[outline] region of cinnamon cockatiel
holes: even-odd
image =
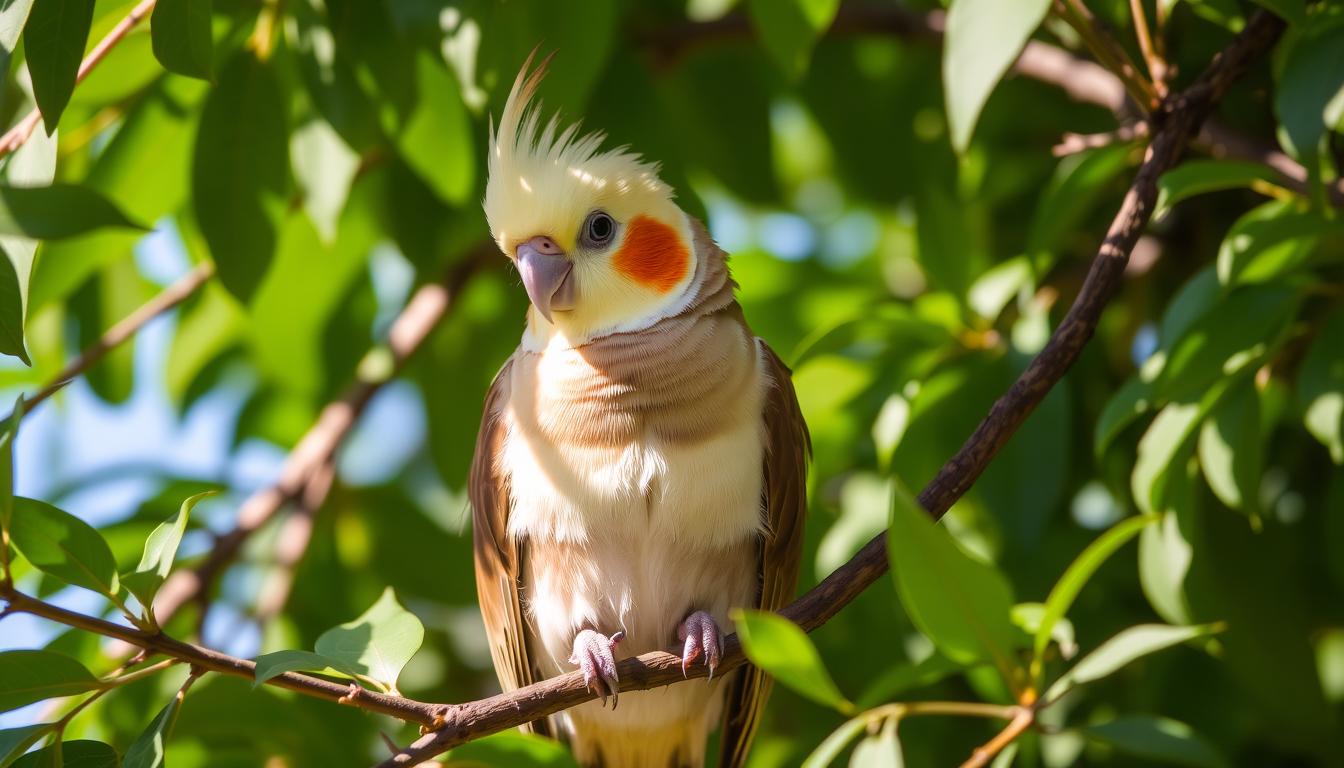
[[[703,765],[708,734],[722,721],[723,766],[743,762],[769,689],[769,679],[750,666],[725,676],[713,676],[733,607],[777,609],[794,596],[806,506],[805,476],[810,442],[785,365],[746,325],[724,255],[700,223],[679,209],[655,165],[623,148],[602,150],[602,134],[583,135],[553,118],[542,127],[533,98],[547,63],[531,72],[528,58],[492,131],[485,210],[494,239],[516,266],[531,303],[520,345],[498,374],[487,396],[470,479],[478,592],[498,677],[506,691],[579,668],[600,697],[532,726],[567,740],[581,763],[609,768]],[[668,648],[682,655],[683,665],[707,664],[711,679],[619,695],[618,659]]]

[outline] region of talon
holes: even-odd
[[[715,671],[721,659],[724,636],[712,616],[703,611],[696,611],[686,618],[678,628],[678,639],[683,641],[682,664],[683,677],[688,676],[688,670],[691,663],[702,656],[709,671],[709,680],[712,680]]]
[[[583,673],[586,689],[598,695],[605,708],[609,694],[612,700],[613,711],[618,703],[619,682],[614,651],[616,646],[625,636],[624,631],[619,631],[608,637],[593,630],[585,629],[575,637],[573,652],[568,660],[577,665]]]

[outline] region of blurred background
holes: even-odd
[[[41,245],[25,310],[31,366],[0,356],[0,401],[37,389],[121,317],[213,258],[218,274],[24,419],[17,445],[17,493],[56,504],[100,528],[123,565],[135,564],[146,534],[194,492],[221,489],[197,508],[179,559],[202,563],[236,525],[241,504],[279,481],[285,458],[327,405],[361,382],[373,393],[334,459],[331,487],[277,510],[213,576],[206,599],[182,606],[168,631],[245,658],[281,648],[309,648],[322,630],[360,615],[388,585],[427,628],[426,643],[400,679],[403,694],[428,701],[469,701],[497,690],[475,602],[465,482],[486,387],[519,338],[526,298],[516,274],[491,246],[482,212],[487,126],[532,47],[558,52],[541,91],[545,106],[659,162],[685,210],[705,219],[730,261],[749,323],[790,363],[815,446],[802,588],[810,587],[885,527],[892,478],[917,491],[952,454],[1048,336],[1077,291],[1143,150],[1128,140],[1055,157],[1062,135],[1114,130],[1113,110],[1073,98],[1057,84],[1011,74],[990,97],[966,152],[954,153],[945,114],[937,3],[843,2],[824,35],[800,4],[695,0],[550,2],[413,0],[213,0],[213,83],[165,72],[153,56],[148,25],[133,30],[74,92],[55,137],[58,179],[94,187],[152,231],[105,230]],[[1249,281],[1291,292],[1291,301],[1225,305],[1234,293],[1206,290],[1228,230],[1257,205],[1305,206],[1304,197],[1265,180],[1230,184],[1165,211],[1137,247],[1124,286],[1081,359],[946,520],[960,542],[1007,572],[1019,601],[1041,600],[1072,558],[1104,529],[1135,510],[1132,475],[1148,423],[1165,398],[1134,393],[1140,369],[1195,334],[1215,335],[1243,316],[1229,348],[1195,360],[1201,392],[1239,351],[1256,416],[1233,450],[1246,461],[1238,505],[1201,478],[1201,449],[1183,436],[1166,444],[1171,490],[1156,505],[1168,522],[1113,557],[1082,593],[1070,617],[1082,649],[1138,622],[1229,620],[1229,633],[1208,648],[1182,647],[1145,660],[1070,702],[1051,733],[1026,738],[1017,765],[1134,765],[1144,762],[1078,730],[1129,712],[1185,722],[1223,765],[1341,765],[1339,718],[1344,693],[1344,475],[1325,435],[1304,427],[1300,368],[1333,362],[1338,346],[1312,351],[1320,326],[1340,319],[1338,240],[1315,238],[1294,266]],[[172,765],[362,765],[385,755],[379,730],[406,744],[413,730],[387,719],[214,675],[193,689],[168,749]],[[939,668],[884,579],[813,636],[842,690],[860,701],[1002,697],[990,675]],[[1244,22],[1250,3],[1159,0],[1167,15],[1162,34],[1179,82],[1188,81]],[[777,686],[751,765],[797,765],[842,717]],[[124,747],[162,705],[166,684],[153,678],[109,694],[70,728]],[[994,734],[992,723],[919,717],[900,728],[909,765],[948,765]],[[452,272],[458,285],[445,315],[402,368],[395,365],[387,334],[411,296]],[[1225,124],[1262,143],[1274,142],[1273,83],[1283,58],[1250,71],[1219,111]],[[105,671],[119,650],[27,615],[0,623],[0,648],[56,646]],[[3,109],[10,124],[32,107],[24,67],[11,67]],[[90,45],[127,14],[132,2],[96,0]],[[1089,2],[1131,48],[1126,2]],[[1035,36],[1044,45],[1082,51],[1076,33],[1052,19]],[[83,612],[104,610],[95,595],[66,587],[50,599]],[[36,721],[44,704],[0,716],[3,727]],[[30,571],[19,587],[44,595],[59,586]]]

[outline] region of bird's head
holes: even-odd
[[[492,234],[504,254],[514,261],[532,304],[528,327],[543,340],[559,334],[575,345],[605,333],[642,328],[677,310],[695,273],[696,258],[690,220],[675,203],[673,191],[658,178],[658,167],[624,147],[602,150],[603,133],[579,134],[579,125],[560,126],[557,115],[541,126],[539,105],[532,102],[550,57],[533,71],[529,57],[513,86],[497,127],[491,126],[489,170],[484,206]]]

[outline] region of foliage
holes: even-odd
[[[1159,89],[1128,2],[1023,0],[885,2],[857,0],[593,0],[581,4],[514,0],[157,0],[13,0],[0,9],[0,114],[14,130],[0,149],[0,390],[30,393],[0,425],[0,590],[256,659],[255,683],[126,654],[83,629],[21,637],[0,613],[0,765],[364,765],[415,739],[416,726],[278,689],[285,671],[425,701],[464,702],[496,686],[476,612],[463,493],[484,390],[517,341],[525,296],[490,242],[481,210],[488,130],[522,61],[535,46],[559,52],[541,90],[546,104],[661,163],[664,177],[729,250],[746,318],[790,364],[815,446],[802,583],[809,588],[884,530],[893,572],[812,635],[772,614],[736,614],[745,652],[778,680],[750,765],[942,765],[962,760],[1025,712],[1033,720],[996,765],[1324,765],[1338,763],[1344,698],[1344,452],[1343,3],[1258,2],[1289,22],[1281,42],[1228,93],[1210,141],[1283,147],[1269,165],[1228,143],[1163,175],[1154,218],[1086,352],[940,524],[931,522],[906,491],[930,480],[1058,327],[1142,154],[1142,130],[1056,158],[1060,136],[1114,130],[1108,97],[1069,98],[1096,80],[1011,70],[1021,52],[1061,46],[1119,73],[1140,100]],[[1255,5],[1222,0],[1138,4],[1176,92],[1245,24]],[[31,397],[147,298],[203,263],[215,273],[150,330],[111,348],[50,404]],[[81,456],[134,439],[146,407],[178,426],[212,420],[216,463],[182,461],[167,436],[149,461],[93,467]],[[238,468],[297,447],[311,426],[350,415],[364,415],[326,471],[294,476],[267,465],[268,487]],[[504,732],[455,749],[451,764],[573,765],[566,751],[539,737]],[[398,322],[411,295],[475,268],[409,362]],[[198,568],[204,599],[155,615],[175,576]],[[260,523],[246,516],[274,492],[287,502]],[[1119,110],[1130,121],[1153,104]]]

